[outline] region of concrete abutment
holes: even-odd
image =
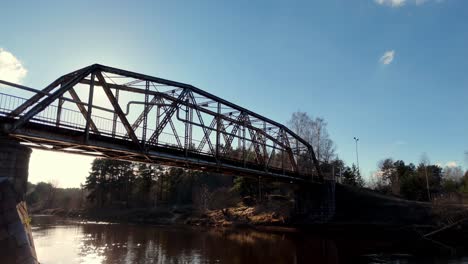
[[[30,148],[20,144],[16,141],[7,137],[0,137],[0,263],[10,263],[33,264],[38,263],[31,231],[30,221],[25,200],[25,196],[27,189],[29,160],[31,152]]]

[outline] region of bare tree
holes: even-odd
[[[307,113],[303,112],[296,112],[292,114],[291,118],[288,122],[289,127],[298,135],[305,140],[311,144],[314,149],[316,156],[319,161],[329,163],[336,155],[336,148],[334,142],[330,138],[327,128],[327,122],[322,118],[318,118],[312,119]],[[296,148],[298,148],[299,142],[294,142]]]
[[[57,190],[59,186],[59,181],[56,179],[50,179],[48,182],[50,189],[47,198],[46,203],[45,201],[46,208],[50,208],[54,207]]]
[[[446,166],[443,170],[443,176],[447,181],[447,179],[454,180],[459,180],[463,177],[464,173],[461,167],[459,166]]]

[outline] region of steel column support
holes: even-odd
[[[244,125],[242,127],[242,156],[243,166],[246,167],[246,130],[245,125],[246,121],[244,118],[243,123]]]
[[[56,123],[56,127],[59,127],[60,125],[61,116],[63,104],[64,104],[63,96],[60,96],[59,99],[57,109]]]
[[[112,132],[112,136],[114,139],[116,134],[117,120],[118,116],[116,112],[115,111],[113,115]],[[121,90],[117,89],[116,88],[115,94],[115,98],[118,104],[119,100],[119,91]]]
[[[218,115],[216,117],[217,121],[216,136],[216,159],[218,159],[219,161],[220,155],[220,144],[221,144],[220,140],[221,122],[222,122],[220,117],[221,113],[221,105],[218,101],[217,106],[217,111]]]
[[[190,111],[188,105],[187,103],[185,111],[185,116],[186,120],[189,120],[190,122],[186,122],[185,125],[185,132],[184,143],[185,155],[188,156],[189,146],[189,134],[191,133],[190,130],[190,123],[193,120],[190,120]],[[187,97],[186,101],[190,100]]]
[[[94,91],[94,86],[95,72],[91,73],[91,83],[89,87],[88,106],[86,117],[85,136],[85,142],[88,142],[89,138],[89,133],[90,125],[92,122],[91,118],[92,114],[92,110]],[[95,130],[97,131],[97,127]]]
[[[145,94],[145,101],[143,115],[143,127],[142,138],[143,144],[146,144],[147,124],[147,119],[149,111],[148,107],[149,107],[148,103],[149,99],[149,93],[148,95],[149,87],[149,81],[146,81],[145,86],[146,93]],[[131,127],[135,130],[137,128],[133,128],[133,126]]]
[[[160,120],[160,108],[162,108],[158,105],[157,107],[156,116],[155,129],[156,131],[159,126]],[[156,137],[154,142],[156,146],[158,143],[158,138]]]

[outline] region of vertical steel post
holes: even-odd
[[[91,81],[89,89],[88,104],[87,115],[86,119],[85,134],[85,142],[87,143],[89,139],[89,131],[91,118],[92,110],[93,98],[94,90],[94,86],[95,72],[91,73]]]
[[[221,145],[220,139],[221,121],[221,105],[218,101],[217,106],[217,117],[216,115],[217,120],[216,137],[216,158],[218,161],[219,163],[220,153],[220,143]]]
[[[190,120],[189,127],[189,136],[188,143],[188,147],[190,150],[192,146],[193,128],[192,130],[193,116],[193,108],[189,108],[189,122]],[[195,102],[194,103],[195,105]]]
[[[112,133],[112,137],[114,138],[116,134],[116,130],[117,120],[118,116],[116,112],[114,112],[113,121]],[[116,89],[115,98],[117,101],[118,103],[119,99],[119,89]]]
[[[283,146],[281,150],[281,162],[282,170],[283,174],[285,174],[284,157],[285,151],[285,147]],[[281,140],[284,146],[285,143],[285,139],[284,141],[285,134],[283,129],[281,129],[280,132]]]
[[[160,105],[157,105],[156,118],[155,127],[155,131],[158,130],[159,125],[160,121]],[[155,141],[155,145],[159,144],[158,143],[158,137],[156,137],[154,143]],[[164,103],[162,100],[161,103]]]
[[[63,96],[60,96],[59,98],[57,110],[56,123],[56,127],[59,127],[60,125],[61,115],[63,103],[64,103]],[[60,84],[61,87],[64,84]]]
[[[186,102],[185,119],[186,120],[185,127],[185,136],[184,140],[185,156],[188,156],[189,142],[189,138],[190,130],[189,132],[190,124],[191,120],[189,120],[190,118],[189,97],[184,101]]]
[[[63,97],[61,95],[59,98],[57,110],[56,123],[56,127],[59,127],[60,126],[60,122],[61,118],[62,107],[64,103]]]
[[[246,164],[246,130],[245,125],[246,127],[246,123],[245,119],[241,122],[243,122],[242,133],[243,133],[242,138],[242,153],[243,165],[245,168]]]
[[[241,140],[242,134],[241,130],[238,130],[237,132],[238,136],[237,141],[238,139],[238,149],[239,151],[242,147],[242,142]]]
[[[263,125],[263,130],[265,134],[266,135],[262,135],[263,153],[265,168],[265,170],[267,170],[268,160],[269,157],[267,153],[267,143],[266,145],[267,140],[266,133],[267,133],[266,128],[266,123],[264,120]]]
[[[143,113],[143,125],[142,138],[142,142],[144,146],[146,143],[147,125],[148,110],[149,94],[149,81],[146,81],[145,90],[145,101]]]

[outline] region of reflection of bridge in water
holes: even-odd
[[[6,251],[10,254],[3,257],[12,262],[27,258],[31,259],[20,263],[37,263],[24,199],[27,183],[30,147],[35,148],[101,157],[182,167],[198,170],[296,183],[296,206],[301,211],[311,208],[326,218],[334,213],[334,181],[327,181],[323,176],[311,145],[283,125],[190,85],[96,64],[62,76],[43,89],[39,90],[0,80],[0,99],[0,196],[0,233],[10,234],[0,240],[0,245],[11,245]]]
[[[190,85],[144,75],[100,65],[93,65],[62,76],[41,91],[3,81],[0,82],[13,88],[13,94],[0,93],[0,115],[3,133],[35,148],[69,152],[119,159],[188,167],[195,169],[216,171],[231,174],[250,176],[263,176],[287,181],[319,180],[321,176],[312,146],[283,125]],[[17,95],[20,90],[33,94],[26,99]]]

